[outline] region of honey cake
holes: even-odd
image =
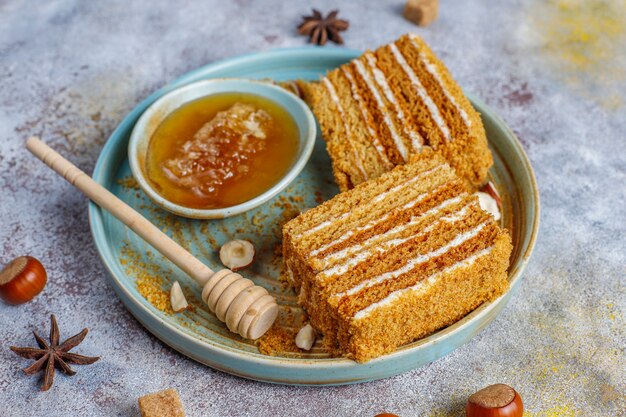
[[[487,145],[486,135],[480,117],[444,65],[421,38],[414,34],[406,34],[394,42],[363,54],[358,58],[331,71],[318,82],[298,82],[303,97],[312,109],[319,123],[332,161],[333,173],[342,192],[369,179],[377,177],[397,165],[407,163],[412,155],[430,147],[444,157],[468,186],[475,188],[482,184],[493,161]]]
[[[325,346],[333,353],[364,362],[432,333],[459,320],[481,304],[504,293],[508,289],[507,271],[512,246],[509,234],[500,228],[491,215],[481,209],[477,197],[470,193],[445,160],[433,151],[425,151],[413,160],[335,197],[288,222],[283,229],[283,251],[286,274],[298,295],[298,302],[308,313],[312,325],[324,335]]]

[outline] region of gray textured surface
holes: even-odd
[[[136,397],[168,387],[178,388],[189,416],[245,415],[250,416],[370,416],[385,411],[407,416],[460,416],[466,396],[485,385],[501,381],[515,387],[523,396],[529,416],[624,416],[626,407],[626,160],[622,151],[626,142],[626,5],[625,1],[577,0],[483,2],[478,0],[444,1],[437,21],[427,29],[416,28],[400,17],[402,1],[335,2],[320,0],[314,4],[325,11],[337,6],[352,25],[345,37],[349,48],[375,47],[413,29],[423,36],[445,61],[461,85],[497,109],[521,139],[535,168],[542,199],[542,224],[537,246],[518,293],[503,313],[486,330],[462,348],[428,366],[391,379],[354,386],[315,388],[275,386],[235,378],[199,365],[161,344],[132,318],[107,283],[89,232],[85,198],[23,151],[23,139],[37,133],[89,172],[106,138],[125,114],[151,91],[187,71],[210,62],[238,54],[305,44],[294,28],[309,2],[251,1],[57,1],[39,2],[2,0],[0,10],[0,264],[25,253],[40,257],[51,275],[44,293],[32,302],[15,308],[0,303],[0,416],[139,416]],[[52,391],[39,393],[37,378],[24,376],[19,369],[28,363],[7,350],[7,344],[33,345],[32,328],[47,332],[50,312],[56,313],[64,336],[88,326],[92,330],[77,352],[103,357],[96,365],[79,368],[76,377],[58,376]]]

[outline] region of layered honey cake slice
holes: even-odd
[[[308,313],[312,325],[323,333],[326,347],[335,354],[349,357],[362,362],[393,351],[398,347],[427,335],[460,319],[484,302],[496,298],[508,288],[507,271],[512,246],[509,234],[498,226],[492,216],[480,208],[477,197],[469,193],[445,160],[434,152],[425,152],[410,163],[399,166],[375,179],[359,185],[288,222],[283,229],[283,251],[286,275],[298,294],[298,302]]]
[[[474,188],[483,183],[492,160],[481,119],[443,64],[417,35],[407,34],[394,42],[372,51],[368,51],[358,58],[330,72],[318,82],[299,82],[302,93],[318,120],[332,160],[334,176],[342,192],[388,171],[394,166],[408,162],[411,156],[425,148],[431,147],[444,157],[467,185]]]

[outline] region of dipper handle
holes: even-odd
[[[92,201],[113,215],[200,284],[203,288],[203,299],[222,322],[226,320],[228,328],[246,338],[256,339],[265,333],[273,323],[278,313],[278,307],[274,298],[263,288],[227,269],[221,270],[215,273],[199,260],[164,233],[144,217],[36,137],[30,137],[25,144],[29,151],[82,192]]]

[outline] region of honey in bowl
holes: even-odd
[[[278,104],[261,96],[245,93],[222,93],[201,98],[183,105],[165,118],[154,132],[149,142],[145,166],[146,176],[158,193],[171,202],[181,206],[197,209],[216,209],[230,207],[247,201],[261,194],[273,186],[287,173],[297,156],[299,140],[298,126],[289,113]]]

